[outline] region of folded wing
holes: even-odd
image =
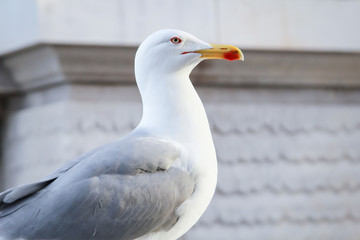
[[[0,236],[3,231],[7,237],[22,237],[30,239],[48,238],[61,239],[134,239],[155,231],[166,230],[175,224],[178,218],[175,214],[175,209],[191,196],[194,190],[195,182],[188,172],[172,167],[172,164],[180,157],[179,148],[172,143],[154,138],[134,138],[123,140],[103,147],[81,159],[67,169],[60,171],[37,183],[21,186],[1,193],[2,209],[0,206]]]

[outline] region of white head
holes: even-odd
[[[211,59],[243,60],[243,56],[240,50],[235,47],[227,45],[216,45],[207,43],[195,37],[188,33],[179,30],[165,29],[156,32],[147,37],[140,46],[136,54],[135,61],[135,72],[138,83],[140,86],[142,81],[153,76],[163,76],[163,74],[171,75],[174,74],[182,74],[189,75],[193,68],[204,59],[213,58]]]
[[[144,40],[137,51],[135,59],[135,72],[137,76],[145,69],[147,73],[154,71],[157,73],[166,73],[171,74],[180,71],[187,71],[189,74],[195,66],[204,59],[199,58],[200,54],[192,53],[194,54],[183,54],[184,52],[188,52],[196,50],[207,49],[211,48],[211,45],[185,32],[177,30],[163,29],[152,34]]]

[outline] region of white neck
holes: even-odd
[[[201,101],[186,73],[174,73],[176,74],[158,75],[147,75],[146,79],[137,79],[142,82],[146,81],[146,86],[139,85],[143,103],[143,116],[138,128],[144,129],[160,136],[165,136],[181,142],[200,141],[208,138],[212,139],[205,111]],[[203,139],[195,139],[199,137]]]
[[[161,75],[153,74],[149,73],[145,76],[137,74],[138,85],[143,101],[143,116],[137,130],[146,131],[157,137],[162,137],[171,139],[179,143],[185,148],[185,152],[173,166],[179,168],[187,170],[195,179],[196,187],[192,196],[183,204],[177,210],[177,215],[180,216],[179,221],[172,227],[170,231],[162,231],[154,234],[154,239],[172,239],[176,236],[180,236],[190,228],[201,216],[210,202],[216,187],[217,169],[216,155],[206,114],[202,103],[189,78],[189,74],[181,73]],[[143,80],[141,77],[147,77]]]

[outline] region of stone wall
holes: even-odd
[[[146,37],[154,31],[165,28],[174,28],[189,32],[206,41],[213,43],[234,44],[242,47],[254,49],[272,49],[330,51],[360,51],[360,32],[357,24],[360,20],[360,0],[322,0],[293,0],[289,1],[279,0],[163,0],[75,0],[50,1],[46,0],[1,0],[0,5],[0,55],[40,43],[54,43],[100,45],[136,46]]]
[[[217,192],[208,209],[197,225],[185,235],[183,239],[242,239],[246,240],[265,239],[283,240],[292,239],[357,239],[360,234],[360,150],[358,146],[360,138],[360,55],[347,53],[256,51],[244,50],[247,62],[206,61],[199,65],[191,76],[207,111],[218,155],[219,169]],[[5,188],[39,179],[74,157],[97,146],[120,138],[136,126],[141,116],[141,101],[134,82],[133,67],[134,48],[54,45],[40,45],[2,58],[3,67],[11,72],[12,79],[18,86],[17,90],[6,96],[4,110],[1,179],[1,188]]]
[[[300,239],[358,239],[360,214],[360,167],[359,163],[360,152],[357,146],[360,141],[360,91],[354,91],[295,89],[215,89],[199,91],[203,94],[218,95],[216,100],[205,100],[211,123],[218,155],[219,167],[219,176],[217,192],[210,206],[200,222],[188,235],[188,239],[220,239]]]

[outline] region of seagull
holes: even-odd
[[[119,240],[126,239],[149,240],[170,240],[179,238],[197,222],[209,204],[214,193],[217,180],[217,163],[216,154],[205,109],[189,78],[192,69],[204,59],[244,60],[243,53],[235,46],[210,44],[198,39],[190,34],[179,30],[165,29],[156,32],[147,37],[138,48],[135,58],[135,74],[143,105],[143,114],[139,125],[125,137],[81,155],[46,177],[37,182],[12,188],[0,193],[0,239],[52,239],[67,240],[72,239],[81,240],[96,239]]]

